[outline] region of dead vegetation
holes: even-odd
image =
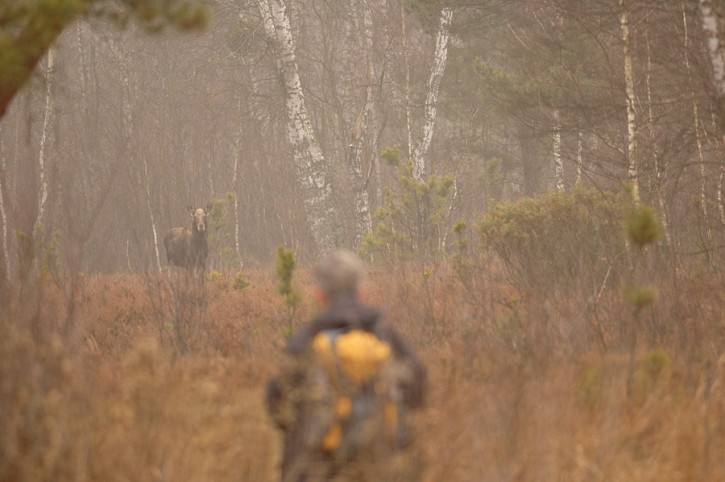
[[[657,278],[659,300],[634,316],[619,286],[607,286],[601,293],[521,292],[507,284],[500,268],[488,258],[468,262],[463,272],[446,263],[408,264],[371,268],[367,298],[385,309],[387,320],[396,325],[419,351],[429,370],[431,393],[418,422],[426,460],[426,480],[477,481],[660,481],[725,481],[725,371],[723,306],[725,287],[717,276],[690,269],[698,275]],[[183,306],[193,298],[175,291],[167,274],[84,276],[70,302],[51,279],[39,280],[32,299],[18,293],[13,304],[1,312],[0,347],[0,481],[211,480],[276,481],[277,436],[263,409],[263,386],[276,364],[286,333],[289,313],[276,290],[271,269],[246,272],[250,286],[235,290],[233,274],[193,287],[202,301]],[[296,327],[315,311],[306,268],[297,271],[294,282],[303,295],[292,322]],[[630,359],[631,337],[636,335],[634,359]],[[180,339],[175,324],[186,323]],[[71,311],[70,327],[61,331]]]

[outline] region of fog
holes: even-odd
[[[288,5],[295,59],[313,137],[295,145],[290,134],[290,96],[278,45],[266,34],[258,5],[221,0],[210,3],[211,22],[203,33],[178,33],[169,28],[155,34],[93,18],[81,18],[66,29],[40,64],[30,83],[17,95],[1,122],[4,250],[11,276],[21,269],[23,234],[36,233],[36,251],[54,253],[59,264],[87,272],[149,271],[166,265],[161,238],[170,228],[190,224],[187,206],[215,205],[211,221],[209,270],[225,270],[266,264],[279,244],[292,247],[304,261],[324,251],[318,231],[337,218],[341,223],[332,244],[356,248],[377,223],[374,210],[384,206],[385,190],[398,191],[400,170],[420,147],[423,175],[451,176],[455,183],[445,194],[432,236],[439,253],[448,251],[450,226],[461,219],[473,224],[496,202],[511,201],[553,190],[571,191],[576,187],[620,191],[631,178],[622,42],[618,12],[597,1],[576,10],[564,8],[547,10],[529,2],[513,5],[506,2],[482,1],[454,9],[443,66],[440,61],[441,9],[383,1],[361,3],[305,1]],[[712,123],[710,70],[697,11],[664,2],[660,6],[635,2],[631,9],[637,132],[638,185],[644,201],[655,206],[666,225],[668,238],[680,252],[714,251],[723,238],[721,188],[716,124]],[[332,200],[315,209],[315,184],[328,181]],[[322,164],[303,159],[315,142],[321,147]],[[312,165],[313,175],[303,172],[304,161]],[[395,147],[399,156],[380,156]],[[684,37],[683,18],[690,29]]]

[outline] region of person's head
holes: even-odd
[[[363,263],[359,259],[352,251],[341,249],[332,252],[324,257],[316,266],[315,274],[319,288],[327,302],[331,302],[341,297],[349,295],[353,296],[357,296],[364,273]]]

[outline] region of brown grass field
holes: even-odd
[[[371,268],[366,299],[384,309],[387,319],[408,338],[428,368],[430,389],[425,408],[416,416],[417,430],[425,453],[425,481],[725,481],[725,315],[725,285],[712,274],[657,279],[659,298],[655,304],[636,311],[627,304],[618,285],[595,292],[516,291],[485,261],[461,278],[446,263]],[[286,335],[315,313],[309,271],[300,269],[293,280],[303,296],[295,311],[284,307],[272,270],[245,270],[250,286],[235,290],[231,273],[198,286],[177,286],[164,275],[91,275],[63,281],[45,277],[16,295],[0,315],[0,481],[277,481],[278,436],[263,408],[263,387],[276,366]]]

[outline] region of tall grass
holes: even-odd
[[[429,369],[430,391],[426,406],[417,416],[418,434],[425,452],[425,479],[460,481],[725,481],[725,372],[725,286],[720,278],[692,267],[676,276],[653,273],[660,295],[654,305],[643,308],[636,326],[622,326],[631,320],[631,306],[615,282],[593,290],[524,290],[511,283],[497,258],[481,255],[454,266],[444,261],[370,267],[367,300],[382,307],[388,320],[408,338]],[[233,276],[222,276],[199,287],[204,298],[188,310],[179,304],[188,301],[163,275],[86,275],[72,299],[60,295],[62,280],[33,289],[34,297],[18,294],[0,316],[0,481],[105,481],[146,480],[183,481],[275,481],[279,439],[263,409],[263,387],[279,359],[290,315],[277,291],[272,267],[245,273],[250,286],[235,290]],[[296,328],[315,312],[309,270],[302,266],[294,276],[302,299],[290,323]],[[638,334],[634,370],[629,383],[629,335]],[[173,325],[185,322],[185,347],[181,347]],[[70,311],[72,329],[62,329]]]

